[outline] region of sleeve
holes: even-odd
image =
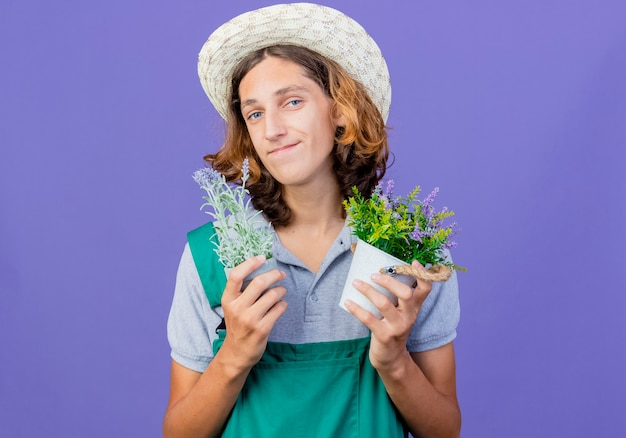
[[[167,324],[167,334],[173,360],[185,367],[198,372],[203,372],[211,361],[213,357],[212,343],[217,336],[216,329],[222,320],[223,314],[221,307],[211,308],[205,294],[188,245],[186,243],[180,262],[177,274],[173,300]]]
[[[456,331],[460,318],[460,308],[457,275],[454,271],[452,275],[447,281],[440,283],[434,283],[431,292],[423,304],[414,326],[407,341],[407,349],[411,352],[420,352],[438,348],[456,339]]]

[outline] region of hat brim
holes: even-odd
[[[391,98],[391,89],[388,69],[379,47],[361,25],[343,13],[327,6],[305,3],[275,5],[244,13],[227,22],[214,31],[203,46],[199,54],[198,72],[202,86],[218,113],[226,120],[231,92],[231,82],[234,68],[251,52],[270,46],[284,44],[302,46],[317,52],[341,65],[351,77],[363,85],[386,122],[388,116]]]

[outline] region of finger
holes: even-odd
[[[284,314],[287,309],[288,305],[287,301],[283,300],[280,300],[274,304],[266,311],[264,315],[261,319],[259,323],[261,329],[265,329],[269,331],[275,324],[278,319]]]
[[[418,269],[425,269],[425,268],[418,260],[414,260],[411,264],[413,268]]]
[[[390,319],[394,319],[394,313],[397,313],[397,309],[394,301],[377,290],[371,285],[360,280],[355,280],[352,286],[365,296],[380,312],[384,318]]]
[[[286,278],[286,273],[277,269],[274,269],[254,277],[250,283],[245,288],[238,299],[250,306],[259,300],[269,289],[274,287],[279,282]]]
[[[250,304],[241,302],[244,299],[245,291],[242,295],[236,302],[238,315],[241,316],[246,315],[248,327],[254,331],[268,335],[276,322],[285,312],[287,308],[287,302],[282,299],[286,293],[286,289],[283,285],[268,289],[257,301]]]
[[[414,321],[419,311],[420,305],[423,300],[420,296],[416,296],[415,292],[413,288],[392,275],[380,274],[372,274],[372,281],[379,285],[387,290],[397,298],[397,305],[392,308],[388,307],[379,307],[379,304],[373,303],[378,307],[385,319],[394,324],[409,320]]]
[[[286,293],[286,288],[283,286],[275,286],[265,290],[258,299],[251,303],[251,307],[254,311],[256,313],[260,315],[264,315],[270,311],[273,307],[285,297]],[[245,291],[244,294],[248,294]]]
[[[228,277],[222,299],[227,301],[231,301],[237,298],[241,295],[241,291],[244,279],[262,265],[266,259],[264,255],[259,255],[261,256],[252,257],[243,262],[232,269]]]
[[[395,277],[391,275],[382,274],[378,273],[374,273],[371,277],[372,281],[379,285],[383,287],[398,298],[398,300],[410,300],[413,296],[413,292],[412,288],[408,285],[400,281]]]
[[[425,280],[418,279],[416,284],[414,288],[414,293],[415,295],[424,299],[430,292],[432,288],[432,282]],[[413,261],[411,266],[415,269],[425,271],[425,267],[417,261]]]
[[[368,311],[364,309],[360,306],[348,298],[344,303],[345,308],[362,323],[367,327],[373,332],[376,331],[377,327],[380,325],[381,321]]]

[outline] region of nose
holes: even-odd
[[[281,114],[277,111],[270,110],[266,110],[264,115],[265,129],[265,136],[267,140],[273,141],[278,139],[286,133],[286,128]]]

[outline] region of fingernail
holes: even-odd
[[[353,286],[358,287],[362,285],[362,281],[357,279],[356,279],[354,280],[353,281]]]
[[[381,278],[381,274],[379,273],[375,273],[371,275],[371,277],[373,280],[377,280]]]

